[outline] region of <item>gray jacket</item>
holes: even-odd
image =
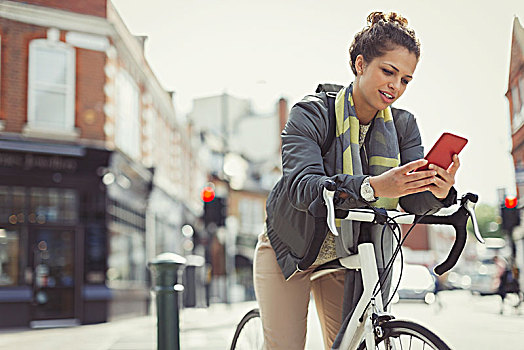
[[[307,212],[311,204],[319,195],[322,184],[327,177],[335,181],[339,190],[350,195],[347,199],[338,201],[335,208],[342,211],[358,207],[366,207],[360,195],[360,187],[363,180],[367,175],[335,174],[335,140],[324,155],[320,149],[328,137],[328,126],[336,124],[328,122],[327,100],[325,93],[308,95],[291,109],[288,121],[282,133],[282,151],[283,175],[271,191],[266,204],[268,236],[272,245],[285,278],[289,279],[298,269],[299,263],[305,259],[312,262],[317,255],[327,231],[327,225],[323,235],[314,236],[314,226],[315,218]],[[391,108],[397,133],[401,160],[401,165],[424,157],[424,152],[416,120],[412,114],[404,110]],[[400,197],[400,205],[405,211],[416,214],[433,213],[456,202],[456,191],[452,189],[447,198],[442,201],[438,199],[429,191]],[[359,225],[353,225],[353,244],[343,249],[337,244],[337,254],[351,253],[356,246],[359,234]],[[361,153],[364,174],[368,170],[366,153]],[[364,152],[370,141],[367,137],[360,152]],[[307,268],[309,264],[300,264],[301,269]]]

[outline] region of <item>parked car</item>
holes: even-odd
[[[428,268],[422,265],[408,264],[405,263],[402,272],[402,278],[398,289],[393,301],[405,300],[420,301],[430,304],[434,302],[436,298],[434,293],[435,289],[435,281]],[[392,288],[395,288],[400,272],[400,265],[396,265],[394,271],[393,285]]]

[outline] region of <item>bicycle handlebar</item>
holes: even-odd
[[[456,212],[448,216],[427,216],[420,219],[419,223],[424,224],[444,224],[451,225],[454,227],[456,234],[455,240],[447,258],[441,263],[434,268],[435,274],[441,275],[455,266],[465,246],[467,235],[466,226],[468,218],[468,212],[461,206]]]
[[[444,224],[451,225],[455,228],[456,236],[455,241],[446,259],[434,268],[434,272],[439,275],[441,275],[455,266],[462,253],[466,243],[467,235],[466,225],[469,217],[472,220],[475,236],[480,243],[485,243],[479,231],[474,210],[475,205],[478,200],[478,196],[471,193],[466,193],[461,199],[459,209],[454,213],[450,215],[444,216],[429,215],[422,218],[418,217],[414,220],[420,219],[419,223],[424,224]]]
[[[469,217],[472,220],[474,233],[476,238],[480,243],[485,243],[480,233],[474,210],[476,202],[478,201],[478,196],[472,193],[468,193],[462,196],[459,209],[452,214],[443,216],[435,215],[413,215],[402,213],[396,215],[391,212],[363,209],[351,210],[346,219],[352,219],[360,221],[366,221],[378,223],[382,223],[386,221],[385,219],[390,218],[399,223],[439,224],[450,225],[454,227],[456,234],[456,239],[446,259],[440,264],[434,268],[436,274],[441,275],[455,266],[465,246],[467,235],[466,225]],[[335,224],[335,210],[333,201],[334,191],[330,183],[328,186],[324,186],[323,193],[324,202],[327,208],[327,223],[330,230],[334,235],[338,236],[338,232]],[[399,215],[399,219],[394,218]],[[360,214],[351,214],[356,212]]]

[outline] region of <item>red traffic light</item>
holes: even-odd
[[[209,186],[205,186],[201,192],[201,197],[204,202],[212,202],[215,197],[215,192],[213,188]]]
[[[512,209],[516,207],[518,203],[518,201],[516,197],[512,198],[506,197],[505,200],[505,207],[509,209]]]

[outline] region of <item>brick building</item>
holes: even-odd
[[[509,112],[511,129],[512,147],[512,155],[515,168],[517,193],[518,197],[519,207],[522,207],[524,192],[524,92],[524,29],[516,16],[513,22],[513,27],[509,70],[508,87],[506,94],[509,104]],[[521,208],[521,225],[515,228],[513,232],[513,236],[516,246],[516,261],[518,266],[522,269],[524,265],[524,219],[522,219],[523,210]],[[520,282],[524,286],[524,274],[521,273]]]
[[[518,173],[524,171],[524,128],[521,127],[524,125],[524,29],[516,16],[513,23],[513,28],[511,52],[508,86],[506,94],[509,104],[510,123],[511,127],[512,145],[512,153],[517,174],[517,190],[520,198],[524,193],[524,182],[519,181]]]
[[[166,249],[183,255],[181,227],[188,223],[194,226],[202,210],[198,192],[206,177],[197,156],[198,138],[192,137],[192,129],[176,115],[171,96],[160,85],[143,56],[145,37],[135,37],[128,30],[110,1],[27,0],[23,1],[1,1],[0,7],[0,326],[13,326],[102,322],[116,317],[147,313],[150,298],[147,260]]]

